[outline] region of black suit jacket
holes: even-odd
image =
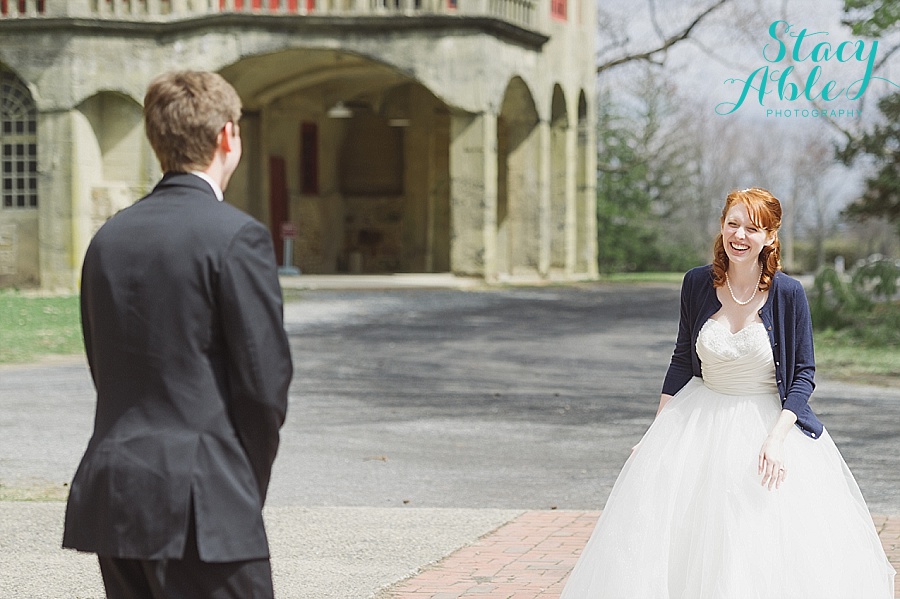
[[[268,546],[261,513],[285,415],[292,365],[283,322],[282,299],[270,233],[262,224],[229,204],[217,200],[209,184],[193,174],[168,173],[149,195],[110,219],[93,238],[84,259],[81,300],[84,341],[97,396],[94,432],[73,481],[67,506],[63,546],[113,557],[144,559],[181,558],[192,507],[195,512],[198,548],[202,561],[225,562],[268,557]]]

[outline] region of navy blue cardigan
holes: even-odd
[[[776,382],[783,407],[797,414],[797,426],[809,437],[820,438],[824,427],[807,403],[815,387],[814,380],[815,367],[812,326],[808,303],[803,286],[797,281],[778,270],[773,278],[767,301],[758,313],[768,332],[775,362]],[[675,395],[693,376],[701,376],[700,360],[695,349],[701,326],[722,307],[713,284],[713,272],[711,264],[688,271],[684,277],[681,293],[681,312],[677,340],[662,390],[664,394]]]

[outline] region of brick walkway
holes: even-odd
[[[551,511],[529,511],[473,544],[461,549],[434,566],[378,596],[389,599],[557,599],[568,575],[594,527],[600,512]],[[900,516],[872,516],[889,558],[895,569],[900,571]],[[900,587],[894,597],[900,599]]]

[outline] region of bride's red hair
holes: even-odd
[[[759,256],[762,273],[759,288],[762,291],[768,290],[775,272],[781,269],[780,244],[777,233],[781,225],[782,210],[780,202],[767,190],[760,188],[750,188],[741,190],[734,190],[728,194],[721,218],[722,225],[730,208],[738,203],[745,204],[753,225],[775,236],[772,244],[764,246]],[[713,277],[716,288],[726,284],[725,275],[729,262],[724,246],[721,230],[714,241]]]

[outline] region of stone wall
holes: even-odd
[[[573,4],[569,22],[540,17],[531,27],[492,18],[446,15],[402,17],[316,17],[239,14],[195,15],[183,21],[142,22],[139,14],[69,22],[64,15],[90,13],[92,4],[82,2],[77,10],[56,11],[50,20],[0,19],[0,64],[16,72],[31,90],[39,112],[39,208],[28,214],[0,209],[0,268],[0,284],[40,285],[49,289],[77,289],[81,259],[90,237],[101,222],[148,191],[161,174],[141,131],[140,102],[149,79],[164,70],[191,68],[220,71],[239,91],[246,109],[241,124],[245,155],[225,198],[269,225],[280,244],[272,217],[270,158],[284,160],[287,218],[298,227],[294,263],[306,272],[401,271],[448,271],[494,279],[505,275],[566,276],[595,274],[596,228],[593,218],[592,150],[594,9],[591,2]],[[300,177],[299,128],[305,121],[318,126],[318,192],[305,192]],[[335,102],[347,100],[357,116],[348,122],[328,117]],[[534,8],[540,15],[549,8],[539,3]]]
[[[36,286],[40,280],[40,275],[38,267],[38,220],[36,211],[4,214],[0,224],[0,287]]]

